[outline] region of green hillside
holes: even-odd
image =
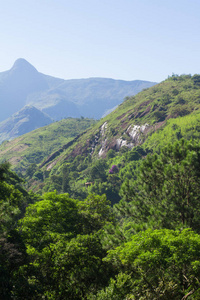
[[[27,167],[31,164],[37,164],[41,163],[43,159],[49,156],[52,152],[56,151],[72,140],[92,125],[96,123],[94,120],[85,118],[76,119],[68,118],[51,124],[47,126],[42,127],[29,133],[23,135],[11,141],[6,141],[0,145],[0,161],[2,162],[6,160],[10,162],[14,170],[22,173],[26,171]]]
[[[107,182],[110,180],[109,171],[112,165],[116,165],[120,166],[118,187],[127,175],[127,169],[133,168],[135,157],[138,159],[144,156],[150,151],[157,150],[168,143],[184,137],[188,139],[199,137],[199,122],[200,92],[199,79],[198,75],[192,77],[188,75],[174,76],[159,84],[144,91],[133,97],[129,97],[113,112],[98,122],[68,148],[50,161],[45,161],[40,170],[45,173],[48,169],[48,176],[44,185],[46,190],[52,190],[55,188],[62,192],[63,163],[68,170],[68,179],[72,195],[82,194],[86,196],[89,190],[85,191],[85,182],[96,181],[89,189],[98,193],[107,191],[107,195],[113,191],[110,191],[112,183]],[[92,171],[98,163],[96,174],[94,175]],[[100,175],[100,170],[102,167],[104,175]],[[55,184],[55,176],[57,176],[57,184]],[[119,198],[115,192],[113,197]],[[99,158],[107,158],[102,160]]]
[[[93,192],[99,194],[104,193],[111,198],[112,203],[118,202],[120,198],[119,191],[124,180],[131,177],[136,166],[147,153],[157,151],[168,143],[173,142],[183,137],[189,139],[199,137],[200,105],[200,75],[183,75],[179,76],[174,75],[159,84],[141,92],[135,96],[126,98],[124,102],[114,111],[98,122],[94,122],[92,127],[69,143],[70,139],[80,134],[80,125],[83,131],[91,124],[91,120],[83,119],[69,119],[51,125],[22,137],[0,147],[0,154],[1,160],[9,160],[13,165],[14,170],[20,172],[28,182],[28,188],[41,192],[57,190],[59,192],[68,191],[70,195],[82,198]],[[119,168],[117,174],[110,176],[109,171],[113,164]],[[72,127],[68,122],[75,122]],[[87,182],[91,182],[88,188]],[[78,127],[75,130],[74,125]]]
[[[173,76],[156,86],[127,99],[117,110],[98,122],[86,119],[68,119],[50,125],[1,145],[1,159],[7,159],[14,163],[12,168],[20,172],[26,183],[11,170],[7,162],[0,165],[0,299],[50,299],[105,300],[179,299],[200,300],[200,143],[200,75],[185,76]]]

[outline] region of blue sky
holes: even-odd
[[[1,1],[0,16],[0,40],[0,72],[10,69],[17,58],[24,58],[36,67],[42,73],[65,79],[97,77],[102,77],[127,80],[134,80],[139,79],[160,82],[173,73],[178,74],[189,74],[200,73],[200,0],[75,0],[8,0]]]

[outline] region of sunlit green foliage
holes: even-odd
[[[44,158],[47,158],[47,156],[58,150],[82,132],[92,125],[96,123],[96,121],[91,119],[86,118],[82,118],[78,119],[68,118],[51,124],[47,126],[40,128],[32,132],[26,134],[16,139],[9,142],[4,142],[0,147],[0,162],[6,159],[7,160],[11,159],[13,168],[21,172],[27,171],[25,175],[30,177],[32,174],[29,169],[31,164],[33,170],[37,164],[40,164]]]
[[[162,149],[161,154],[148,155],[139,168],[137,172],[137,180],[125,183],[122,189],[123,201],[130,202],[132,207],[131,214],[134,218],[136,222],[143,222],[154,228],[164,227],[165,228],[173,228],[177,226],[187,226],[199,231],[200,227],[198,213],[200,208],[199,204],[200,184],[200,143],[188,142],[184,140],[181,140],[172,145],[169,145]]]
[[[155,151],[165,146],[170,142],[175,142],[175,141],[180,139],[183,137],[188,140],[193,139],[199,139],[200,137],[200,113],[198,112],[197,112],[184,117],[179,117],[175,119],[169,119],[164,127],[152,134],[146,141],[143,146],[154,150]]]
[[[110,286],[96,299],[103,299],[102,294],[106,295],[104,299],[119,299],[120,294],[122,299],[178,299],[198,299],[200,292],[199,278],[200,274],[200,236],[189,230],[183,230],[182,232],[170,230],[148,230],[132,236],[132,240],[113,250],[109,250],[106,261],[112,262],[113,266],[119,273],[116,277],[115,281],[111,280]],[[109,293],[110,298],[107,297]]]

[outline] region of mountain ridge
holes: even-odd
[[[57,121],[65,117],[78,117],[82,116],[87,117],[91,117],[97,119],[101,118],[106,111],[120,104],[126,96],[136,94],[144,88],[154,85],[155,83],[147,81],[138,80],[134,81],[127,81],[95,77],[97,78],[75,79],[66,80],[43,74],[37,71],[37,69],[24,59],[22,58],[16,60],[11,69],[0,73],[0,99],[3,108],[0,113],[0,121],[4,120],[21,109],[26,105],[32,105],[48,114]],[[58,112],[53,114],[53,110]]]

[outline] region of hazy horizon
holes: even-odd
[[[200,2],[196,0],[188,0],[164,1],[154,0],[150,1],[144,0],[112,0],[104,1],[87,0],[83,1],[79,0],[71,1],[62,0],[58,1],[48,0],[21,0],[17,1],[10,0],[2,2],[0,14],[2,25],[0,30],[1,38],[0,56],[1,60],[0,72],[10,69],[17,58],[24,58],[36,68],[39,72],[63,79],[75,79],[96,77],[117,79],[129,81],[136,80],[144,80],[156,82],[162,81],[172,74],[190,74],[199,73],[200,67],[199,54]]]

